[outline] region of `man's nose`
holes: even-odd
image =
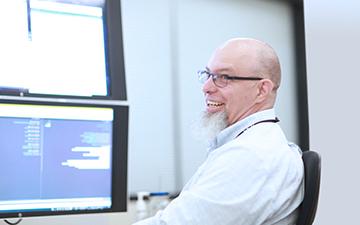
[[[209,77],[203,85],[202,90],[204,94],[208,93],[212,93],[212,92],[216,91],[216,87],[212,79],[212,77]]]

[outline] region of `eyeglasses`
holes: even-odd
[[[231,76],[224,74],[213,74],[206,70],[199,70],[198,72],[198,76],[200,83],[204,84],[211,76],[212,80],[216,86],[222,88],[226,86],[227,86],[229,80],[261,80],[264,78],[258,77],[245,77],[235,76]]]

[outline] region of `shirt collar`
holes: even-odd
[[[274,119],[275,117],[275,111],[272,107],[272,109],[269,109],[257,112],[253,114],[248,116],[241,120],[231,125],[223,130],[214,138],[212,142],[210,142],[209,151],[211,151],[215,149],[220,147],[226,143],[236,138],[237,135],[244,130],[255,123],[263,120]]]

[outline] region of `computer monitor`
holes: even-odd
[[[0,218],[52,215],[126,211],[127,197],[127,149],[128,127],[128,106],[119,105],[81,104],[51,102],[15,101],[0,100],[0,107],[0,199]]]
[[[3,0],[0,3],[0,25],[1,29],[0,42],[0,73],[2,78],[0,82],[0,95],[13,95],[39,97],[65,97],[97,99],[126,100],[125,73],[124,67],[120,1],[115,0]]]

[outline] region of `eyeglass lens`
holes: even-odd
[[[203,70],[198,72],[199,80],[203,85],[211,76],[211,78],[215,85],[219,87],[225,87],[227,84],[227,79],[220,75],[212,74],[210,72]]]

